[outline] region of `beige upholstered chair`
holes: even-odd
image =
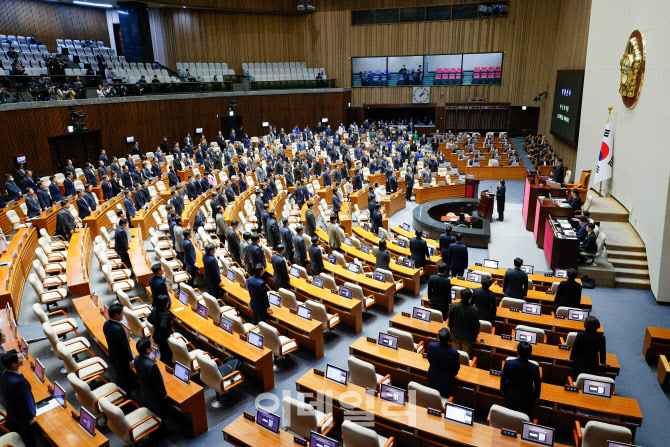
[[[119,408],[115,406],[104,397],[99,399],[99,404],[108,420],[108,426],[112,432],[127,444],[134,444],[141,440],[160,427],[162,422],[158,417],[147,408],[141,407],[131,401],[137,407],[133,412],[126,414]]]
[[[323,323],[323,328],[326,329],[332,330],[340,321],[338,314],[328,314],[325,306],[317,301],[312,300],[308,300],[303,304],[312,310],[312,318],[319,321]]]
[[[58,310],[47,314],[37,302],[33,306],[34,314],[41,323],[50,323],[51,326],[56,335],[64,339],[66,334],[73,332],[78,336],[81,336],[77,331],[78,325],[75,319],[69,317],[69,316],[64,310]],[[61,314],[65,316],[65,318],[59,320],[51,321],[49,317],[57,314]]]
[[[354,384],[362,387],[377,390],[381,384],[391,385],[391,379],[390,374],[385,376],[376,373],[374,365],[352,356],[348,358],[349,376],[349,381]]]
[[[117,290],[117,296],[119,301],[124,307],[135,311],[140,319],[145,318],[149,315],[151,311],[151,307],[143,302],[139,296],[130,298],[123,290]],[[132,302],[134,300],[139,300],[142,304],[137,305],[133,305]]]
[[[500,405],[495,404],[491,406],[487,419],[487,422],[489,426],[500,429],[508,429],[516,431],[516,432],[521,434],[523,422],[530,422],[530,418],[526,414],[506,408]]]
[[[597,421],[589,421],[582,430],[579,421],[575,421],[575,427],[573,433],[577,447],[597,447],[606,446],[607,441],[614,441],[624,443],[630,443],[632,439],[632,433],[628,428],[617,425],[609,424]]]
[[[352,298],[360,300],[362,303],[365,310],[376,303],[373,296],[365,296],[363,291],[361,287],[357,284],[351,283],[346,281],[342,286],[352,289]]]
[[[234,315],[230,314],[225,317],[230,319],[233,323],[233,332],[243,335],[246,335],[247,333],[252,331],[256,333],[260,333],[260,330],[257,325],[253,325],[252,323],[245,323],[243,319],[239,316]]]
[[[173,354],[173,361],[176,361],[189,368],[192,374],[198,371],[200,367],[196,359],[196,354],[210,355],[199,349],[188,350],[188,345],[193,345],[185,343],[183,340],[172,337],[168,337],[168,344]]]
[[[411,333],[401,330],[394,328],[389,328],[387,331],[388,334],[398,337],[398,348],[416,352],[419,353],[423,352],[424,348],[424,344],[422,340],[418,343],[414,343],[413,337]]]
[[[93,390],[90,387],[87,383],[79,379],[74,373],[70,373],[66,376],[76,394],[77,401],[96,417],[102,416],[103,412],[99,404],[99,399],[104,397],[113,404],[119,403],[126,399],[126,392],[113,383],[106,383]]]
[[[386,438],[379,435],[373,430],[369,428],[363,427],[355,423],[348,420],[345,420],[342,424],[341,428],[343,440],[343,447],[357,447],[361,446],[376,447],[390,447],[395,446],[394,437]]]
[[[46,305],[48,312],[50,306],[66,297],[68,293],[65,289],[61,287],[53,288],[49,290],[45,290],[45,289],[37,274],[33,273],[30,273],[28,279],[38,298],[41,303]]]
[[[513,298],[509,297],[505,297],[501,300],[500,307],[503,308],[514,308],[521,309],[523,305],[526,301],[522,299]]]
[[[18,433],[14,432],[8,432],[0,437],[0,446],[21,447],[25,447],[21,437]]]
[[[537,333],[537,343],[544,343],[546,338],[546,334],[544,330],[542,329],[524,325],[517,325],[515,329],[516,330],[523,330],[525,331]]]
[[[284,288],[279,288],[278,293],[281,298],[281,303],[282,307],[286,307],[293,310],[297,310],[299,303],[294,293],[291,291]]]
[[[332,413],[326,414],[314,409],[311,405],[286,396],[282,402],[285,424],[287,430],[297,434],[305,439],[309,439],[312,431],[325,435],[334,427],[335,421]]]
[[[244,382],[244,376],[237,370],[225,376],[222,375],[217,364],[216,360],[204,352],[196,352],[195,359],[200,367],[200,380],[215,391],[216,397],[211,404],[213,408],[218,408],[222,407],[221,396],[240,384]]]
[[[435,389],[412,381],[408,385],[408,392],[415,391],[415,404],[420,407],[436,409],[443,412],[446,405],[450,400],[441,396],[439,392]]]
[[[137,312],[124,306],[123,313],[131,333],[138,338],[142,338],[147,337],[151,335],[147,326],[147,321],[141,321],[139,316]]]
[[[236,316],[238,314],[235,308],[230,306],[224,305],[220,305],[220,302],[216,300],[213,296],[206,292],[201,295],[204,303],[207,307],[208,313],[208,317],[212,318],[215,321],[220,322],[221,315],[224,314],[224,317],[227,317],[229,313]]]
[[[479,320],[480,322],[480,332],[482,333],[486,333],[493,334],[495,331],[495,329],[489,321],[485,320]]]
[[[66,370],[69,373],[73,373],[80,379],[88,382],[107,371],[108,367],[106,363],[102,358],[96,357],[89,358],[80,362],[75,361],[68,347],[62,342],[58,342],[56,351],[57,357],[62,360]]]
[[[278,333],[277,329],[269,325],[264,322],[260,322],[258,326],[260,330],[260,333],[263,337],[263,345],[272,351],[274,358],[274,371],[278,370],[277,364],[279,361],[298,349],[299,347],[296,340],[283,336]]]
[[[90,350],[90,343],[86,337],[77,337],[63,342],[64,347],[74,356],[75,356],[83,352],[90,352],[93,357],[93,354]],[[56,352],[56,348],[59,341],[56,333],[49,322],[42,323],[43,331],[54,352]]]

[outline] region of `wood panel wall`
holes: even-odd
[[[38,40],[43,42],[52,53],[57,51],[56,39],[70,39],[103,41],[109,47],[109,36],[105,10],[101,8],[90,8],[64,4],[32,0],[0,0],[0,34],[29,36],[35,33]]]
[[[84,121],[90,131],[101,130],[103,148],[107,150],[108,155],[125,156],[130,147],[125,142],[125,136],[134,136],[144,151],[151,151],[166,135],[169,140],[181,142],[188,131],[193,135],[196,127],[202,127],[206,138],[213,140],[221,127],[221,117],[227,116],[229,99],[234,99],[238,105],[236,114],[241,116],[245,132],[251,136],[263,134],[261,123],[266,120],[278,127],[291,128],[296,124],[313,126],[323,117],[327,117],[333,122],[345,122],[347,104],[350,100],[351,91],[341,92],[319,93],[216,97],[163,99],[154,101],[134,101],[129,98],[122,101],[82,106],[86,114]],[[41,175],[52,174],[48,138],[65,134],[70,121],[70,112],[68,106],[46,107],[3,112],[3,148],[0,152],[0,173],[14,172],[13,154],[26,154],[28,162],[26,167]]]

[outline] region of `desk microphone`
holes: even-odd
[[[552,193],[548,193],[548,195],[551,201],[553,201],[554,200],[551,194]]]

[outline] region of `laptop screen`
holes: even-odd
[[[257,409],[256,424],[260,426],[278,435],[280,422],[280,417],[274,414],[262,409]]]
[[[404,223],[403,222],[402,227],[404,231],[409,231],[410,229],[410,225],[406,223]]]
[[[537,344],[537,333],[529,331],[521,330],[515,330],[515,341],[520,342],[524,341],[529,343],[533,345]]]
[[[227,318],[221,317],[220,324],[221,329],[230,334],[232,334],[233,330],[233,322]]]
[[[309,308],[305,306],[298,306],[297,313],[298,316],[308,320],[312,320],[312,309]]]
[[[589,311],[583,310],[569,309],[568,312],[568,320],[579,321],[584,321],[586,317],[590,316],[589,315]]]
[[[260,349],[262,349],[263,345],[263,336],[254,332],[249,332],[247,335],[248,339],[248,343]]]
[[[312,285],[313,285],[318,288],[323,289],[324,281],[324,279],[320,277],[315,276],[312,280]]]
[[[553,446],[554,440],[554,429],[537,425],[532,424],[528,422],[524,422],[523,425],[521,437],[522,440],[536,443],[545,446]]]
[[[402,262],[402,266],[405,267],[413,269],[415,267],[415,263],[414,260],[405,258]]]
[[[331,263],[332,264],[336,264],[336,259],[335,255],[331,254],[327,256],[327,262]]]
[[[270,292],[268,295],[269,303],[274,306],[277,307],[281,307],[281,296],[274,292]]]
[[[290,269],[289,274],[294,277],[297,278],[301,277],[300,276],[300,271],[297,267],[293,266]]]
[[[347,236],[344,240],[344,244],[348,246],[351,246],[352,244],[351,239],[348,237]]]
[[[61,407],[65,408],[65,392],[63,388],[57,383],[59,382],[54,381],[53,384],[53,396],[56,401]]]
[[[412,318],[417,319],[428,322],[430,319],[430,313],[428,310],[417,307],[413,308]]]
[[[555,275],[553,275],[557,278],[567,278],[567,269],[555,269]]]
[[[469,425],[473,425],[473,415],[474,409],[465,407],[451,403],[446,403],[445,419],[446,419],[463,424]]]
[[[603,397],[611,398],[612,390],[612,384],[605,382],[597,381],[588,379],[584,379],[583,384],[583,393],[586,394]]]
[[[528,274],[533,274],[534,270],[534,266],[528,265],[522,265],[520,268],[520,269]]]
[[[498,269],[498,261],[495,260],[485,259],[483,263],[483,266],[487,268],[496,269]]]
[[[369,231],[370,227],[369,224],[365,223],[364,222],[363,227],[366,231]]]
[[[607,447],[641,447],[631,444],[623,443],[615,441],[607,441]]]
[[[371,248],[369,245],[365,244],[361,244],[361,248],[360,249],[363,253],[368,254],[370,254],[371,250]]]
[[[352,299],[353,292],[351,288],[340,286],[339,289],[339,295],[343,297],[348,299]]]
[[[386,282],[386,273],[378,272],[374,272],[373,275],[373,279],[382,282]]]
[[[398,240],[397,241],[397,245],[402,248],[407,248],[407,241],[400,239]]]
[[[360,266],[357,266],[359,265],[353,263],[349,263],[348,268],[349,271],[355,274],[361,273],[360,272]]]
[[[227,279],[231,281],[234,281],[235,279],[235,275],[233,271],[232,270],[228,270],[226,276]]]
[[[181,381],[186,384],[189,384],[190,378],[190,369],[182,364],[178,362],[175,362],[174,369],[174,376]]]
[[[309,447],[339,447],[339,441],[326,437],[311,430],[311,433]]]
[[[481,274],[470,272],[468,272],[466,278],[467,281],[477,283],[481,283],[481,278],[482,278]]]
[[[207,319],[208,315],[208,308],[204,304],[198,303],[197,305],[196,312],[198,315],[204,319]]]
[[[44,382],[44,368],[39,359],[35,359],[35,370],[34,370],[36,377],[41,381],[39,382]]]
[[[178,296],[178,301],[183,305],[187,305],[188,300],[188,296],[187,295],[184,291],[180,290]]]
[[[93,436],[95,432],[96,421],[94,416],[87,410],[82,406],[80,409],[79,425],[90,435]]]
[[[336,367],[328,363],[326,370],[326,379],[333,381],[342,385],[347,385],[347,371]]]
[[[400,388],[394,387],[389,385],[381,384],[380,388],[379,397],[383,400],[389,401],[397,404],[403,406],[405,405],[405,397],[406,391]]]
[[[522,308],[522,313],[536,315],[541,315],[541,304],[529,303],[523,303]]]
[[[399,337],[394,336],[381,332],[380,331],[378,338],[378,345],[383,346],[397,350],[398,338]]]

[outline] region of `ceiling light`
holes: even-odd
[[[73,3],[74,4],[86,6],[98,7],[111,8],[114,6],[110,4],[98,3],[87,2],[85,1],[74,0]]]

